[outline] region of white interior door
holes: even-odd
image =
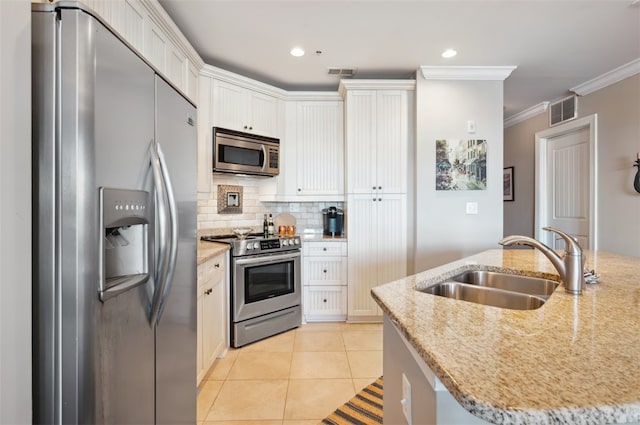
[[[563,249],[564,243],[553,234],[542,230],[545,226],[555,227],[575,237],[584,249],[597,250],[597,163],[596,159],[597,145],[597,115],[594,114],[562,124],[535,134],[536,143],[535,226],[535,238],[556,249]]]
[[[549,171],[549,185],[547,207],[548,225],[561,230],[577,238],[580,245],[584,247],[589,247],[589,129],[583,128],[548,140],[547,167]],[[563,239],[556,236],[553,240],[553,248],[558,249],[564,248]]]

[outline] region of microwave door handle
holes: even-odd
[[[157,322],[161,318],[166,301],[172,286],[177,258],[178,242],[178,219],[177,208],[171,180],[164,156],[159,143],[157,145],[158,157],[166,194],[167,200],[170,230],[168,258],[167,267],[166,282],[163,289],[158,309]]]
[[[268,167],[268,161],[266,148],[264,144],[260,144],[261,150],[261,159],[260,161],[262,165],[261,170],[261,171],[266,172]]]

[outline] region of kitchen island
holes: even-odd
[[[435,376],[435,388],[439,383],[468,412],[490,423],[531,424],[565,423],[576,424],[628,423],[640,421],[640,259],[613,254],[585,252],[587,259],[586,267],[595,269],[600,276],[599,283],[589,285],[580,297],[567,294],[561,284],[543,306],[534,310],[509,310],[436,296],[415,290],[447,279],[465,270],[492,270],[559,280],[557,273],[546,257],[534,250],[498,250],[488,251],[374,288],[371,293],[385,313],[385,419],[388,409],[400,408],[400,396],[394,401],[387,393],[387,388],[401,388],[402,383],[387,373],[386,366],[402,361],[387,357],[387,345],[394,333],[407,345],[420,369]],[[412,402],[414,409],[426,406],[414,394]],[[409,380],[418,378],[407,371]]]

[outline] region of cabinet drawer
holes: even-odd
[[[347,256],[347,246],[346,242],[303,242],[303,255],[308,256]]]
[[[303,279],[304,285],[346,285],[347,273],[347,261],[346,257],[305,257],[303,263]]]
[[[198,288],[208,283],[221,281],[225,278],[226,268],[226,253],[212,258],[206,262],[198,266]]]
[[[307,321],[322,320],[342,320],[346,319],[347,286],[306,286],[304,289],[304,313]]]

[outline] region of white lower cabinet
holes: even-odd
[[[385,194],[376,196],[368,195],[349,195],[347,199],[349,236],[348,241],[348,279],[349,283],[348,306],[348,321],[380,321],[382,312],[371,295],[371,288],[407,276],[407,196],[403,194]]]
[[[227,291],[227,254],[223,253],[198,266],[197,317],[197,380],[198,386],[216,359],[227,347],[227,330],[228,326],[226,297]]]
[[[342,321],[346,319],[347,311],[347,247],[345,241],[312,241],[303,243],[303,310],[306,322],[321,321]]]
[[[304,292],[305,305],[304,308],[306,322],[319,321],[342,321],[346,319],[346,308],[347,286],[304,286]]]

